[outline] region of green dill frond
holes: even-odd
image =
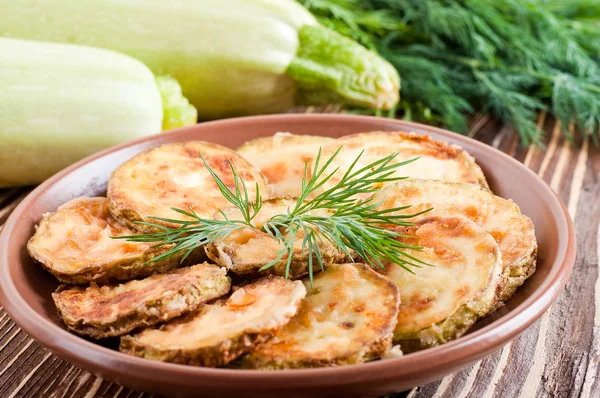
[[[377,52],[377,46],[375,38],[383,36],[386,32],[393,31],[402,31],[406,30],[406,25],[401,21],[395,18],[388,9],[370,10],[365,7],[366,3],[360,0],[306,0],[301,2],[304,6],[312,12],[323,25],[357,41],[366,47]]]
[[[536,112],[545,108],[562,123],[566,135],[568,123],[577,122],[580,131],[597,138],[599,131],[600,110],[598,103],[600,96],[600,3],[592,0],[493,0],[301,0],[322,22],[376,50],[397,68],[402,80],[401,100],[398,109],[406,119],[442,125],[459,132],[466,132],[465,113],[489,111],[519,132],[524,144],[539,142],[541,132],[535,127]],[[361,22],[369,19],[369,25]]]
[[[567,74],[559,74],[554,77],[553,83],[552,102],[552,111],[556,118],[561,121],[564,130],[573,119],[578,124],[580,131],[597,131],[600,126],[600,85],[593,85],[580,78],[577,78]]]
[[[597,22],[600,18],[600,3],[596,0],[541,0],[541,3],[546,10],[561,17],[573,20],[588,21],[592,21]]]
[[[516,127],[524,144],[529,145],[533,143],[538,143],[541,137],[541,132],[534,121],[536,116],[540,110],[545,109],[544,105],[539,99],[521,93],[520,88],[524,90],[531,90],[533,85],[538,81],[530,76],[492,72],[486,73],[479,71],[475,71],[474,74],[478,83],[476,87],[480,95],[485,97],[487,101],[483,109],[493,114]]]
[[[442,63],[418,56],[398,54],[386,49],[382,52],[398,70],[403,77],[404,91],[411,94],[404,97],[401,106],[404,111],[404,119],[431,123],[432,121],[444,124],[455,131],[465,133],[467,132],[467,120],[465,115],[474,110],[466,99],[457,94],[449,82],[465,79],[464,71],[456,68],[451,68]],[[436,119],[433,115],[441,115]]]

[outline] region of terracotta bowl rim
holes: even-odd
[[[269,383],[269,388],[301,386],[310,381],[312,387],[331,385],[333,380],[342,383],[358,383],[362,381],[375,381],[415,375],[428,371],[434,365],[438,368],[467,361],[478,352],[490,352],[505,344],[522,332],[540,317],[556,298],[566,283],[574,264],[576,247],[574,227],[566,207],[550,187],[533,172],[515,159],[492,147],[470,138],[443,129],[412,122],[391,119],[386,121],[402,130],[414,129],[438,134],[459,141],[463,141],[520,168],[524,174],[542,182],[549,197],[562,208],[564,218],[555,220],[567,229],[567,245],[558,255],[552,267],[553,271],[523,302],[500,318],[480,329],[458,339],[440,346],[395,358],[348,366],[287,371],[266,371],[204,368],[151,361],[127,355],[93,343],[68,332],[33,310],[19,293],[14,281],[11,277],[7,254],[12,250],[8,245],[11,234],[17,228],[20,217],[45,191],[58,181],[83,165],[108,154],[140,143],[156,141],[198,128],[206,129],[211,126],[270,120],[289,121],[300,118],[316,122],[332,119],[351,121],[362,121],[379,118],[367,116],[328,114],[285,114],[281,115],[255,116],[218,120],[141,138],[96,153],[64,169],[35,188],[14,210],[7,220],[0,234],[0,301],[13,320],[26,332],[42,345],[58,355],[86,368],[102,368],[106,373],[115,372],[115,365],[120,364],[118,372],[124,377],[149,378],[173,382],[172,376],[180,376],[177,382],[189,386],[201,377],[203,384],[215,386],[235,380],[238,386]],[[560,261],[561,265],[556,269],[555,264]]]

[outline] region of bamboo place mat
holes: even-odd
[[[556,122],[541,114],[537,123],[546,131],[545,149],[534,147],[527,149],[518,144],[517,135],[509,128],[503,128],[486,117],[477,115],[471,122],[471,136],[516,158],[538,174],[556,191],[567,206],[576,226],[578,253],[576,264],[565,290],[547,312],[521,336],[498,351],[468,368],[437,381],[393,396],[416,398],[471,397],[476,398],[499,397],[600,397],[600,281],[598,267],[600,252],[600,150],[580,137],[571,142],[564,139]],[[150,394],[134,391],[96,377],[63,361],[40,346],[16,326],[4,311],[0,309],[0,397],[113,398],[151,398]],[[0,226],[4,223],[9,214],[31,188],[0,190]]]

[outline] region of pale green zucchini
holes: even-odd
[[[161,80],[162,93],[152,72],[139,61],[125,55],[106,50],[80,46],[0,38],[0,187],[33,184],[38,183],[65,167],[82,158],[99,150],[139,137],[161,132],[165,113],[165,127],[169,128],[196,123],[195,111],[182,96],[176,82],[171,79]]]
[[[3,2],[0,21],[0,35],[26,39],[73,43],[105,48],[125,53],[142,61],[157,74],[172,75],[182,85],[183,93],[198,110],[201,119],[251,114],[281,112],[297,103],[316,104],[335,102],[387,109],[395,105],[399,96],[399,78],[397,72],[387,61],[353,41],[319,25],[309,12],[293,0],[20,0]]]

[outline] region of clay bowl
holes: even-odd
[[[0,281],[2,288],[1,303],[17,324],[41,344],[67,361],[100,377],[143,391],[176,397],[219,396],[245,397],[376,396],[400,391],[441,378],[445,375],[465,367],[497,350],[526,329],[550,306],[566,283],[575,260],[575,236],[572,223],[563,204],[548,186],[532,172],[512,158],[477,141],[443,130],[423,125],[381,118],[341,115],[277,115],[273,116],[241,118],[206,123],[137,140],[102,152],[87,158],[55,175],[30,193],[14,211],[5,224],[0,240]],[[146,149],[170,142],[193,140],[205,140],[234,148],[249,139],[273,134],[279,131],[337,137],[346,134],[375,130],[392,131],[412,131],[460,145],[475,157],[483,169],[494,192],[503,197],[513,199],[534,222],[539,246],[538,270],[501,310],[483,320],[467,335],[447,344],[397,358],[344,367],[286,371],[252,371],[202,368],[155,362],[125,355],[114,350],[114,342],[101,345],[67,332],[57,317],[50,294],[58,285],[55,279],[29,258],[25,246],[42,214],[52,211],[68,200],[83,195],[103,195],[111,172],[128,159]]]

